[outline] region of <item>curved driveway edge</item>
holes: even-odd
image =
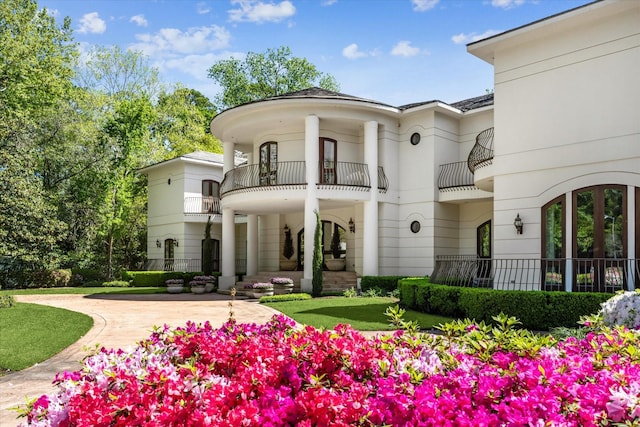
[[[228,320],[229,312],[228,304],[232,297],[218,294],[195,295],[186,293],[182,294],[116,294],[72,295],[21,295],[16,297],[18,302],[31,303],[53,306],[87,314],[93,318],[94,324],[87,334],[76,342],[48,360],[27,369],[0,377],[0,426],[17,426],[23,420],[17,418],[18,413],[9,409],[18,406],[25,408],[26,398],[36,398],[43,394],[52,393],[54,389],[52,382],[57,372],[77,370],[81,367],[80,362],[87,353],[86,348],[92,349],[97,345],[108,348],[126,348],[135,346],[138,342],[149,337],[154,326],[168,325],[172,327],[184,326],[187,321],[199,323],[210,322],[213,327],[219,327]],[[265,323],[278,312],[267,306],[258,304],[256,300],[242,300],[236,299],[233,305],[234,318],[241,323]]]

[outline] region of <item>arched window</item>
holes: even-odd
[[[168,238],[170,239],[165,239],[164,244],[164,271],[174,271],[174,258],[175,254],[174,249],[174,239]]]
[[[547,203],[542,209],[542,264],[544,274],[543,281],[543,290],[563,290],[565,281],[565,235],[565,217],[564,208],[566,204],[564,195]]]
[[[277,185],[277,165],[278,159],[277,142],[271,141],[265,143],[260,146],[259,157],[259,177],[261,186],[270,185]]]

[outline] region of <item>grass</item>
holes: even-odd
[[[84,295],[101,294],[145,294],[166,293],[166,287],[131,287],[127,288],[119,287],[65,287],[63,288],[34,288],[26,289],[4,290],[0,290],[0,295],[6,294],[9,295],[39,295],[62,294],[80,294]]]
[[[49,358],[73,343],[86,333],[93,326],[93,320],[90,316],[64,309],[35,304],[17,303],[14,307],[0,309],[0,375],[9,371],[16,371],[24,369]]]
[[[334,328],[337,324],[344,323],[350,324],[354,329],[362,331],[388,331],[393,329],[384,313],[389,306],[394,306],[398,303],[398,299],[386,297],[364,298],[330,297],[323,297],[309,300],[281,302],[270,302],[265,304],[285,314],[301,324],[311,325],[318,328]],[[451,318],[423,313],[411,310],[407,310],[404,316],[404,320],[417,321],[422,329],[430,329],[442,323],[446,323],[455,320]]]

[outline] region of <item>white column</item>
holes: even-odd
[[[363,259],[363,275],[378,275],[378,193],[378,124],[375,120],[364,123],[364,160],[368,167],[371,184],[370,196],[369,200],[364,202]]]
[[[635,187],[630,184],[627,188],[627,210],[626,214],[627,222],[627,251],[628,265],[626,270],[628,271],[627,282],[629,291],[635,290],[640,284],[634,284],[633,278],[637,277],[635,269],[634,259],[640,255],[635,253],[636,244],[636,240],[640,238],[635,232],[637,225],[635,221],[636,217],[635,206],[636,206]]]
[[[318,143],[319,139],[319,118],[314,115],[308,115],[305,121],[305,150],[306,180],[307,184],[304,213],[304,239],[305,243],[304,262],[304,272],[301,281],[301,291],[310,293],[312,290],[313,268],[313,252],[314,236],[316,225],[316,220],[315,211],[319,211],[319,201],[317,197],[317,192],[319,153]]]
[[[574,255],[573,252],[573,224],[572,220],[573,200],[572,192],[565,193],[565,209],[564,213],[565,217],[565,236],[563,236],[565,248],[566,261],[565,270],[565,291],[570,292],[572,291],[573,283],[573,263],[572,259]]]
[[[234,168],[234,161],[235,155],[234,151],[235,149],[235,145],[233,142],[225,141],[223,144],[223,150],[224,154],[223,157],[224,161],[223,170],[223,175],[230,171]]]
[[[247,257],[246,274],[249,276],[257,274],[258,270],[258,216],[254,214],[247,215]]]
[[[228,290],[235,286],[236,279],[235,262],[235,210],[228,208],[223,208],[222,219],[222,245],[221,276],[219,279],[219,289],[224,290]]]

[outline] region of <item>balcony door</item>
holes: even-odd
[[[202,213],[215,213],[219,212],[217,201],[219,200],[220,186],[218,182],[213,180],[202,180]]]
[[[320,184],[336,184],[337,182],[336,170],[337,154],[337,141],[329,138],[320,138],[319,144],[320,154]]]
[[[277,167],[278,157],[277,142],[272,141],[264,143],[260,146],[259,159],[259,181],[261,186],[276,185],[277,183]]]

